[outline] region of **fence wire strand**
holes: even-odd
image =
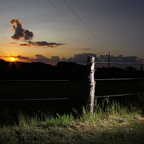
[[[95,96],[95,98],[100,98],[113,97],[125,96],[134,95],[138,95],[138,93],[132,93],[128,94],[123,94],[111,95],[99,96]]]
[[[68,98],[45,98],[41,99],[1,99],[0,101],[4,101],[2,102],[7,101],[39,101],[52,100],[68,100]]]
[[[108,81],[121,80],[143,80],[144,78],[111,78],[109,79],[94,79],[97,81]]]
[[[62,82],[60,81],[65,82],[69,82],[69,80],[0,80],[0,82]]]
[[[125,62],[95,62],[95,64],[120,64],[133,65],[140,65],[144,63],[137,63]]]

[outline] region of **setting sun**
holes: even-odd
[[[15,61],[15,60],[12,56],[11,61]]]

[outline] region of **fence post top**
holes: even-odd
[[[96,58],[93,56],[88,56],[88,58]]]
[[[87,61],[91,63],[94,63],[95,61],[95,57],[93,56],[88,56],[88,57]]]

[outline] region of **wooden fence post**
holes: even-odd
[[[89,56],[87,60],[88,73],[89,87],[89,100],[90,110],[90,114],[93,115],[94,106],[95,92],[95,82],[94,78],[95,68],[95,57],[91,56]]]

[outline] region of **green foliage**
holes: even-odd
[[[28,143],[37,144],[41,143],[42,144],[49,143],[58,144],[56,143],[71,144],[75,144],[88,143],[95,144],[99,143],[104,144],[111,143],[122,144],[123,142],[132,144],[139,143],[143,143],[144,131],[143,132],[144,126],[144,122],[140,123],[136,121],[138,117],[142,117],[142,113],[139,109],[135,110],[131,103],[128,104],[128,107],[122,106],[119,102],[115,101],[110,102],[108,98],[107,98],[99,104],[96,98],[96,101],[95,99],[94,112],[93,116],[90,114],[88,106],[86,108],[82,107],[82,115],[76,119],[72,114],[67,114],[61,115],[57,114],[56,117],[52,116],[48,116],[46,113],[41,113],[42,116],[35,115],[32,117],[28,116],[21,112],[18,115],[18,123],[11,126],[4,126],[0,128],[0,143],[7,144],[7,143],[12,144],[20,143],[21,144]]]
[[[65,114],[61,116],[58,114],[57,113],[57,117],[51,117],[53,116],[49,117],[46,117],[44,121],[40,121],[38,124],[38,126],[43,127],[47,127],[51,126],[56,127],[65,127],[70,124],[75,122],[75,120],[72,114],[68,115],[65,115]]]
[[[143,92],[140,94],[138,94],[139,103],[138,103],[140,107],[143,114],[144,114],[144,96]]]

